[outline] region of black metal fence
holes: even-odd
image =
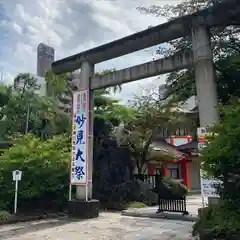
[[[160,196],[160,194],[158,194],[158,203],[159,209],[158,207],[157,213],[166,212],[174,212],[183,213],[183,215],[188,215],[186,199],[185,195],[184,197],[174,198],[176,199],[170,198],[168,199],[165,197]]]
[[[188,215],[187,206],[186,196],[177,196],[173,194],[168,190],[169,191],[164,191],[164,189],[162,186],[162,179],[161,175],[151,175],[137,174],[139,175],[134,175],[134,178],[142,181],[147,182],[152,185],[152,189],[158,194],[158,207],[157,213],[166,212],[174,212],[183,213],[183,215]]]

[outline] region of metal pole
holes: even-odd
[[[70,182],[69,187],[69,201],[71,201],[72,197],[72,186]]]
[[[88,182],[87,180],[85,187],[85,193],[86,199],[85,199],[87,203],[88,199]]]
[[[201,189],[201,193],[202,205],[203,209],[205,206],[205,202],[204,193],[202,187],[202,179],[201,168],[200,170],[200,175]]]
[[[16,214],[17,210],[17,205],[18,191],[18,179],[16,179],[15,184],[15,193],[14,208],[14,214]]]
[[[25,134],[29,133],[28,132],[29,119],[30,113],[30,106],[28,103],[27,108],[27,112],[26,121],[25,130]]]

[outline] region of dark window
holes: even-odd
[[[172,169],[168,169],[168,176],[174,179],[179,179],[180,177],[179,169],[177,168],[170,168]]]

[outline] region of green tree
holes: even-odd
[[[94,113],[96,118],[100,118],[105,119],[105,120],[110,122],[114,127],[118,126],[120,123],[127,122],[134,118],[135,111],[133,108],[125,106],[119,103],[119,101],[110,96],[111,92],[115,89],[102,89],[94,91]]]
[[[202,153],[201,161],[203,169],[206,173],[208,175],[217,179],[221,180],[223,184],[220,186],[219,191],[221,199],[220,204],[205,208],[201,214],[198,220],[194,225],[193,232],[194,236],[203,234],[204,233],[209,235],[210,239],[227,239],[235,240],[239,239],[240,227],[240,207],[239,203],[240,197],[240,154],[239,150],[240,146],[240,127],[239,123],[240,119],[240,101],[239,99],[224,107],[222,110],[223,115],[221,124],[216,125],[212,129],[213,135],[209,137],[209,142],[206,147],[202,150],[201,155]]]
[[[187,121],[184,115],[174,109],[170,108],[167,104],[160,101],[159,100],[160,97],[157,92],[153,92],[149,94],[149,90],[147,93],[140,96],[135,96],[133,100],[130,103],[131,106],[135,111],[137,113],[135,117],[125,125],[124,132],[125,134],[121,133],[120,142],[124,143],[128,143],[132,155],[136,162],[137,168],[139,173],[142,173],[144,165],[149,161],[156,161],[160,163],[166,163],[171,160],[179,158],[179,153],[175,149],[175,148],[167,144],[165,140],[166,136],[157,139],[158,145],[161,145],[162,151],[157,151],[153,149],[152,145],[160,128],[164,128],[169,130],[170,132],[180,125]]]
[[[37,83],[37,79],[32,74],[28,73],[21,73],[17,75],[14,80],[14,85],[16,88],[19,84],[20,87],[19,88],[23,95],[26,91],[30,92],[33,92],[39,89],[40,87]]]
[[[240,100],[237,101],[227,106],[222,109],[223,116],[222,123],[217,125],[212,129],[215,135],[211,137],[207,147],[203,149],[202,154],[202,165],[207,174],[223,181],[223,187],[221,192],[220,192],[223,199],[232,201],[235,200],[236,206],[239,206],[240,192],[240,154],[239,150],[240,144],[240,129],[239,125],[240,115]]]
[[[0,135],[3,140],[9,137],[18,133],[23,134],[27,132],[30,132],[42,138],[46,138],[58,133],[70,132],[70,128],[71,122],[70,116],[66,114],[58,108],[57,103],[52,99],[48,97],[42,96],[35,93],[38,89],[36,84],[36,80],[29,74],[21,74],[16,77],[15,82],[16,83],[16,79],[20,79],[22,87],[14,89],[3,85],[1,85],[0,90],[1,105],[0,114]]]
[[[69,73],[58,74],[58,75],[55,74],[51,71],[47,71],[45,75],[45,79],[47,84],[47,95],[59,99],[62,95],[63,93],[71,95],[71,88],[68,82]]]
[[[0,197],[0,208],[11,209],[13,205],[14,187],[12,183],[12,178],[11,171],[18,169],[23,171],[23,179],[20,183],[19,200],[19,208],[30,211],[35,210],[39,207],[46,207],[50,202],[54,203],[50,206],[56,209],[64,205],[67,201],[69,170],[70,148],[70,139],[67,137],[62,135],[56,136],[45,141],[43,141],[33,135],[29,134],[14,140],[14,146],[4,151],[4,154],[0,156],[0,184],[1,188]]]

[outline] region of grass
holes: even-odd
[[[10,213],[6,211],[0,211],[0,221],[4,221],[9,219],[10,215]]]
[[[131,202],[127,204],[127,208],[142,208],[147,207],[147,205],[141,202]]]

